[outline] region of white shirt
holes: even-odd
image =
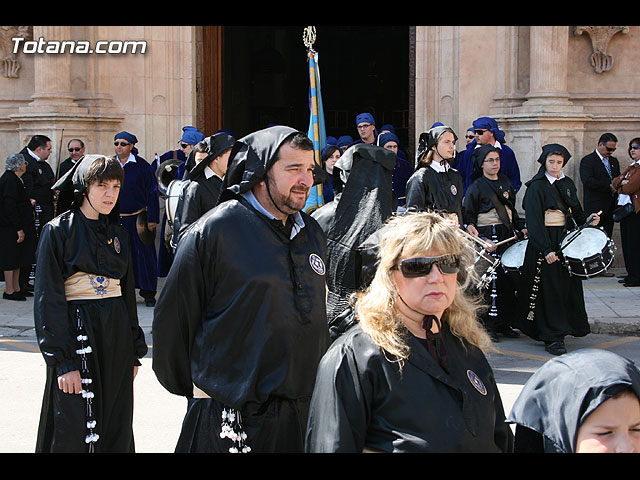
[[[565,177],[564,173],[561,171],[558,177],[554,177],[551,175],[546,171],[545,170],[545,175],[546,177],[552,185],[556,180],[559,180]]]
[[[630,203],[632,203],[631,197],[627,194],[622,194],[622,193],[618,195],[618,200],[617,204],[622,206],[623,205]],[[635,161],[637,162],[634,162],[629,166],[634,165],[640,165],[639,161]]]
[[[273,219],[277,218],[274,216],[263,207],[257,199],[251,190],[250,190],[242,194],[241,195],[257,210],[268,218]],[[294,223],[291,232],[290,239],[293,239],[305,225],[304,221],[298,211],[293,216]]]

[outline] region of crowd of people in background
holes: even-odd
[[[38,451],[134,451],[132,430],[132,390],[119,385],[132,382],[146,348],[135,310],[135,291],[153,309],[154,372],[165,389],[189,400],[176,452],[379,451],[514,451],[514,438],[508,423],[522,423],[519,409],[507,420],[485,352],[501,336],[517,338],[521,332],[542,343],[551,355],[567,354],[564,337],[589,334],[581,280],[561,261],[567,235],[595,227],[611,239],[615,222],[619,222],[626,275],[619,282],[625,287],[640,287],[640,258],[633,243],[640,228],[640,137],[630,140],[627,151],[631,162],[625,167],[613,155],[619,143],[614,133],[603,133],[593,151],[579,161],[579,179],[571,179],[563,169],[573,155],[560,143],[541,146],[538,173],[523,183],[517,158],[495,118],[480,116],[466,132],[462,149],[453,128],[438,122],[420,135],[413,160],[391,125],[377,127],[372,113],[356,115],[357,139],[347,135],[328,138],[317,165],[309,137],[293,128],[273,125],[238,139],[226,129],[207,136],[192,126],[184,127],[177,147],[149,161],[140,155],[137,136],[125,130],[114,135],[114,151],[100,156],[87,151],[81,138],[67,141],[68,156],[54,171],[48,161],[53,142],[44,135],[34,135],[22,151],[8,156],[0,183],[0,258],[5,281],[4,300],[21,301],[35,294],[34,312],[40,344],[49,368],[38,439]],[[560,428],[547,418],[538,427],[517,428],[515,446],[547,452],[547,429],[579,430],[587,415],[624,389],[637,403],[638,385],[636,371],[612,358],[623,379],[587,413]],[[521,262],[513,271],[495,267],[508,248],[526,242]],[[405,400],[414,394],[434,397],[441,410],[429,413]],[[555,451],[585,451],[584,442],[554,443]],[[118,341],[105,330],[105,321],[120,315]],[[104,369],[107,361],[128,373],[115,380]],[[105,424],[107,404],[120,415],[109,428]],[[69,330],[67,324],[78,328],[77,338],[51,332]],[[60,392],[82,394],[72,402]],[[593,275],[613,276],[606,266]],[[118,347],[106,357],[101,355],[110,344]],[[515,199],[524,191],[521,214]],[[578,180],[585,195],[578,198]],[[108,283],[122,287],[116,294]],[[168,182],[179,188],[169,193]]]

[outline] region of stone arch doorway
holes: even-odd
[[[302,38],[304,26],[203,26],[197,86],[198,96],[198,120],[207,135],[223,128],[231,130],[237,138],[273,123],[283,124],[306,131],[309,119],[308,96],[308,75],[306,51]],[[415,29],[408,26],[317,26],[314,48],[319,54],[319,64],[327,134],[335,136],[350,135],[356,140],[355,115],[367,111],[374,114],[377,126],[392,124],[409,154],[413,156],[414,130],[413,92]]]

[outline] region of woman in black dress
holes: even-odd
[[[564,174],[562,170],[571,156],[564,146],[557,144],[548,144],[543,147],[538,161],[541,165],[537,174],[526,183],[527,188],[523,201],[529,241],[526,250],[518,296],[517,327],[533,339],[544,342],[546,351],[555,355],[566,353],[564,338],[568,335],[578,337],[587,335],[590,331],[584,300],[582,280],[570,274],[558,255],[562,240],[569,229],[586,224],[597,225],[600,217],[596,214],[587,215],[582,209],[573,180]]]
[[[5,166],[6,170],[0,178],[0,264],[4,273],[5,289],[2,298],[8,300],[25,301],[28,293],[21,291],[19,281],[20,267],[24,265],[30,265],[34,262],[36,243],[34,218],[32,208],[27,197],[21,177],[26,171],[26,161],[22,154],[12,154],[7,158]]]
[[[128,234],[118,222],[118,195],[124,173],[117,160],[98,155],[88,155],[55,184],[54,188],[61,190],[71,187],[75,190],[75,199],[70,210],[53,219],[44,226],[39,243],[35,284],[34,315],[37,338],[47,366],[45,388],[36,448],[36,452],[133,452],[133,381],[142,357],[148,352],[144,334],[138,324],[135,296],[135,286]]]
[[[336,339],[320,362],[311,403],[306,438],[306,451],[357,453],[369,451],[388,452],[509,452],[512,447],[513,436],[505,420],[504,410],[493,372],[483,352],[491,344],[488,336],[477,320],[477,302],[466,292],[473,275],[465,275],[464,270],[471,258],[466,238],[438,214],[407,212],[393,217],[381,232],[376,272],[369,286],[355,296],[354,307],[357,322]]]

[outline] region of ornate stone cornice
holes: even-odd
[[[28,26],[0,26],[0,58],[2,74],[8,78],[19,78],[19,70],[21,66],[18,60],[17,55],[13,53],[13,43],[12,38],[21,37],[27,39],[31,38],[32,34],[32,27]]]
[[[614,61],[612,55],[606,51],[611,38],[618,33],[625,34],[629,32],[629,26],[575,26],[574,31],[576,35],[581,35],[586,32],[590,36],[593,52],[590,57],[591,63],[596,73],[603,73],[612,69]]]

